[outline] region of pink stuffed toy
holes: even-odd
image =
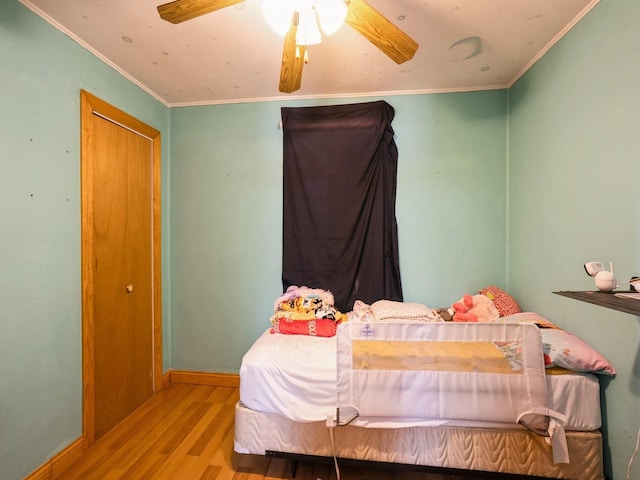
[[[453,321],[462,322],[494,321],[500,317],[499,313],[492,300],[486,296],[480,294],[472,296],[466,293],[461,300],[453,304],[452,307],[455,311]]]

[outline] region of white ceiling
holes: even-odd
[[[175,25],[160,19],[156,7],[170,0],[18,0],[23,4],[98,56],[168,106],[196,105],[290,98],[357,96],[480,90],[508,87],[600,0],[367,0],[367,2],[420,44],[413,59],[401,65],[396,64],[347,24],[331,37],[324,38],[321,44],[308,47],[310,61],[304,68],[301,89],[291,94],[280,93],[278,89],[283,40],[266,25],[261,12],[261,0],[251,0]]]

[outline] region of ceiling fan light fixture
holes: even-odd
[[[319,29],[315,10],[312,8],[307,8],[298,10],[299,18],[299,22],[296,37],[296,43],[299,45],[313,45],[321,43],[321,33]]]
[[[272,29],[281,36],[285,36],[287,33],[291,25],[293,15],[296,10],[294,0],[265,0],[262,7],[263,14],[267,22]]]
[[[319,19],[320,27],[325,35],[331,35],[337,31],[344,22],[347,14],[347,4],[342,0],[320,0],[315,2],[314,7],[317,13]]]
[[[264,17],[271,28],[281,36],[285,36],[289,30],[294,13],[298,13],[299,17],[296,43],[300,45],[313,45],[321,42],[321,30],[324,35],[330,35],[336,32],[345,20],[347,12],[347,4],[342,0],[264,0],[262,7]]]

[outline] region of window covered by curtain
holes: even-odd
[[[284,137],[283,178],[283,258],[282,277],[284,290],[293,285],[330,290],[334,295],[336,307],[344,312],[352,309],[355,299],[371,303],[379,299],[402,300],[395,207],[398,153],[391,124],[395,110],[385,101],[367,103],[318,107],[282,108],[282,120]]]

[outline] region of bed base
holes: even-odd
[[[484,471],[439,467],[408,464],[401,464],[376,461],[326,457],[314,455],[300,454],[267,450],[264,456],[275,458],[283,459],[291,461],[291,478],[295,480],[297,473],[297,467],[299,462],[333,464],[337,461],[340,467],[344,466],[363,467],[372,467],[380,469],[399,470],[412,471],[437,474],[458,475],[468,478],[488,478],[498,480],[548,480],[548,478],[528,475],[490,472]]]
[[[239,402],[236,406],[234,450],[238,453],[265,455],[284,455],[301,458],[316,457],[333,459],[334,455],[342,461],[352,460],[437,468],[478,473],[506,474],[516,475],[543,478],[582,480],[603,480],[602,437],[599,431],[579,432],[567,431],[567,443],[572,464],[554,464],[551,449],[544,438],[523,428],[490,428],[447,426],[397,428],[365,428],[352,425],[333,428],[335,451],[332,447],[330,436],[325,422],[299,423],[276,414],[252,411]]]

